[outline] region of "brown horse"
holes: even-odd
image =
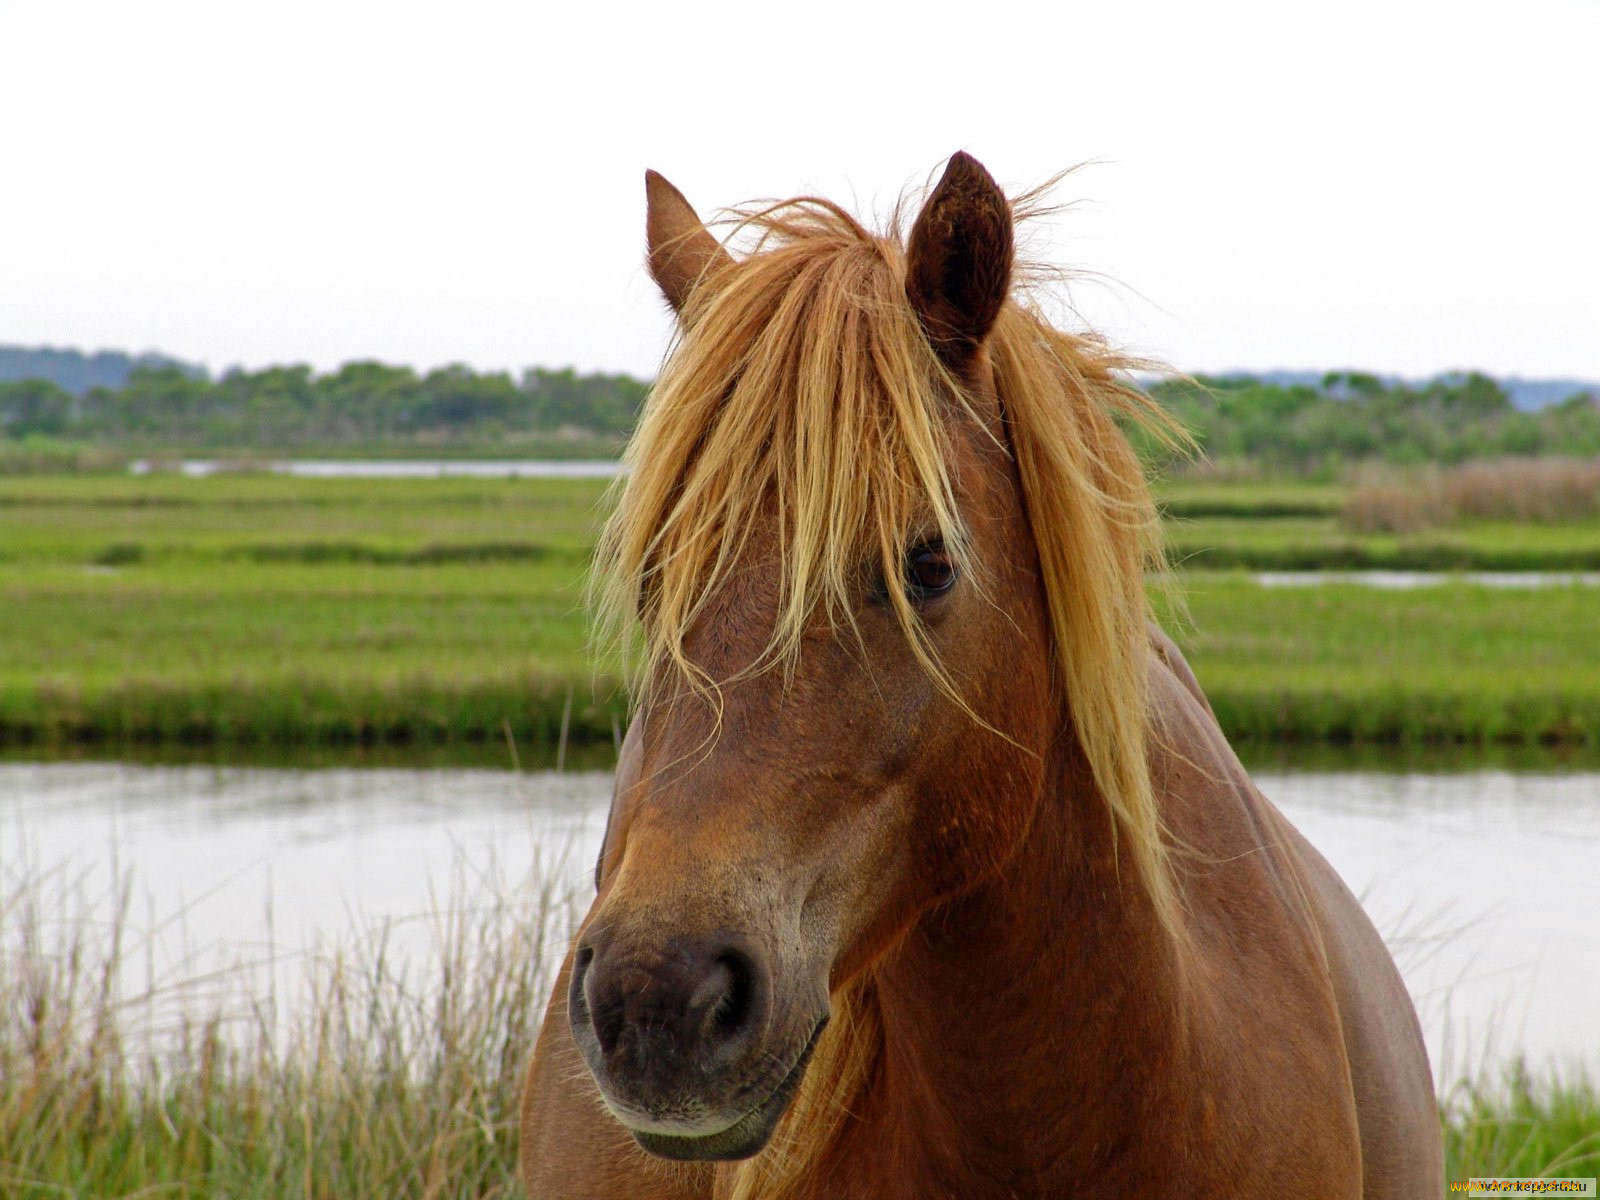
[[[641,672],[591,907],[555,988],[527,1081],[522,1170],[532,1197],[1438,1197],[1442,1153],[1430,1072],[1412,1005],[1384,945],[1339,877],[1255,788],[1231,751],[1187,665],[1146,612],[1154,508],[1117,416],[1160,425],[1103,342],[1055,330],[1013,280],[1013,223],[1038,208],[1036,195],[1009,203],[975,159],[955,155],[905,238],[873,235],[832,204],[808,198],[740,215],[750,252],[735,260],[663,178],[648,175],[650,270],[680,317],[680,335],[627,454],[630,472],[601,544],[602,609],[630,629]]]

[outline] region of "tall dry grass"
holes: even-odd
[[[1469,519],[1544,522],[1576,521],[1600,516],[1600,458],[1535,457],[1486,460],[1405,475],[1369,472],[1357,476],[1342,512],[1342,523],[1361,533],[1408,533]]]
[[[155,981],[154,933],[130,921],[131,884],[125,876],[110,907],[58,872],[0,878],[0,1195],[16,1200],[74,1197],[287,1198],[505,1197],[517,1195],[517,1098],[549,985],[555,938],[573,923],[569,897],[537,873],[519,887],[458,877],[455,894],[425,918],[428,950],[416,954],[391,923],[305,960],[292,993],[283,992],[272,956]]]
[[[1463,464],[1444,473],[1440,484],[1447,509],[1459,517],[1548,522],[1585,519],[1600,514],[1600,459],[1548,458],[1513,458]]]

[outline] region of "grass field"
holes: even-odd
[[[1481,521],[1447,529],[1432,529],[1414,534],[1359,534],[1343,526],[1336,517],[1295,514],[1278,517],[1222,515],[1168,519],[1167,534],[1170,556],[1183,569],[1321,570],[1352,569],[1528,571],[1600,571],[1600,521],[1553,524],[1529,524],[1506,521]]]
[[[516,739],[535,754],[559,741],[610,742],[623,709],[611,668],[588,660],[581,585],[607,485],[589,480],[306,480],[255,474],[192,478],[161,475],[0,478],[0,740],[276,743],[435,743]],[[1174,626],[1229,733],[1238,739],[1403,742],[1600,742],[1600,589],[1578,585],[1502,592],[1460,583],[1396,593],[1351,586],[1265,589],[1243,573],[1199,569],[1239,561],[1278,566],[1404,565],[1402,538],[1352,535],[1337,524],[1340,490],[1326,485],[1186,484],[1165,491],[1189,617]],[[1600,550],[1600,522],[1551,525],[1477,524],[1446,530],[1479,566],[1573,567]],[[1338,548],[1359,545],[1363,560]]]
[[[483,460],[515,458],[548,460],[613,459],[620,454],[626,438],[576,430],[558,433],[507,435],[503,433],[480,441],[452,441],[445,445],[412,439],[390,441],[305,443],[275,450],[253,445],[184,445],[117,439],[114,445],[33,435],[17,440],[0,435],[0,476],[121,471],[134,461],[175,462],[186,459],[214,460],[245,466],[284,460],[392,460],[433,461],[441,458]]]
[[[1562,498],[1536,494],[1528,479],[1544,479],[1553,485],[1577,470],[1586,478],[1600,478],[1600,468],[1585,464],[1562,468],[1570,460],[1530,460],[1541,467],[1513,462],[1484,464],[1410,482],[1344,485],[1300,482],[1173,481],[1161,488],[1170,551],[1175,562],[1187,569],[1319,570],[1332,569],[1474,570],[1600,570],[1600,522],[1593,510],[1571,505],[1581,515],[1565,520],[1524,521],[1506,516],[1522,505],[1531,513]],[[1405,532],[1388,531],[1401,522],[1374,521],[1368,511],[1378,494],[1403,493],[1413,508],[1416,527]],[[1482,516],[1462,517],[1471,504],[1459,494],[1445,502],[1445,491],[1467,492],[1475,485],[1483,494]],[[1430,506],[1429,499],[1436,491],[1442,497]]]
[[[0,640],[0,731],[10,738],[289,742],[428,741],[514,737],[536,748],[555,744],[570,699],[569,734],[575,740],[612,739],[615,687],[586,658],[581,586],[605,485],[589,481],[305,480],[245,475],[210,478],[56,477],[0,480],[0,599],[9,635]]]
[[[1397,592],[1349,584],[1267,589],[1240,574],[1191,573],[1183,580],[1189,617],[1170,621],[1225,729],[1233,739],[1403,743],[1529,741],[1600,742],[1600,646],[1590,634],[1600,616],[1600,589],[1583,585],[1501,590],[1457,582]]]

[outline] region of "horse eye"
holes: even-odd
[[[912,548],[905,558],[905,583],[908,591],[915,599],[927,599],[946,593],[955,582],[957,571],[943,544],[924,544]]]

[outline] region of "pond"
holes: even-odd
[[[224,460],[184,459],[169,463],[141,459],[129,464],[130,473],[141,476],[159,470],[173,470],[192,478],[243,470],[309,478],[438,478],[443,477],[552,479],[559,478],[612,478],[621,470],[619,461],[608,459],[576,460],[509,459],[505,460],[319,460],[281,460],[243,463]]]
[[[1311,571],[1269,571],[1252,573],[1253,580],[1261,586],[1276,588],[1320,587],[1334,585],[1367,587],[1379,590],[1410,590],[1453,583],[1464,583],[1494,589],[1534,589],[1579,586],[1600,587],[1600,571],[1499,571],[1329,570]]]
[[[482,892],[526,886],[527,870],[572,896],[576,909],[563,909],[554,941],[564,943],[572,913],[586,905],[611,786],[608,772],[522,772],[468,768],[284,768],[0,762],[0,916],[22,880],[64,882],[92,919],[107,920],[126,886],[128,922],[143,932],[143,970],[157,978],[254,961],[293,974],[296,951],[326,946],[383,922],[387,931],[426,924],[447,906],[469,904]],[[1324,760],[1315,769],[1275,766],[1255,771],[1256,780],[1343,875],[1389,940],[1416,999],[1437,1072],[1447,1082],[1524,1054],[1531,1063],[1600,1068],[1600,772],[1584,769],[1392,771],[1363,767],[1330,768]]]

